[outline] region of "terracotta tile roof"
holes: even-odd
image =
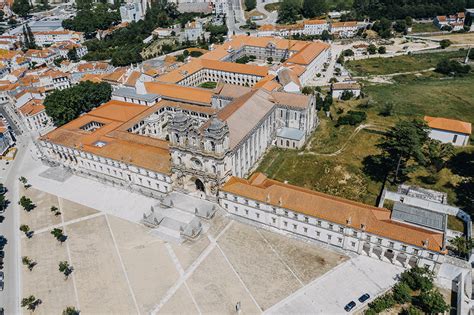
[[[138,71],[134,71],[128,76],[127,80],[124,84],[124,85],[134,87],[137,81],[141,75],[142,74]]]
[[[310,44],[302,50],[290,57],[287,61],[287,63],[292,63],[304,65],[308,65],[309,64],[316,58],[325,50],[329,49],[330,46],[328,44],[321,42],[313,42]]]
[[[443,22],[445,22],[447,19],[447,17],[445,16],[437,16],[438,21]]]
[[[170,170],[170,157],[167,142],[161,140],[129,133],[116,130],[125,123],[148,109],[146,106],[112,100],[70,122],[52,131],[41,138],[42,140],[92,153],[103,157],[139,166],[152,171],[169,174]],[[103,124],[103,126],[91,132],[82,130],[81,127],[91,122],[98,122]],[[95,144],[99,141],[104,142],[104,146],[100,147]]]
[[[308,107],[311,101],[311,96],[302,94],[298,94],[282,92],[272,92],[271,95],[273,99],[273,100],[276,104],[296,108],[304,109]]]
[[[275,206],[285,208],[296,212],[360,230],[364,225],[365,230],[369,233],[423,248],[426,243],[428,249],[437,252],[442,252],[443,234],[390,220],[390,210],[379,208],[337,197],[269,179],[261,173],[255,173],[249,180],[233,177],[221,188],[222,191],[234,194]]]
[[[427,123],[430,128],[449,131],[470,135],[472,132],[472,127],[471,123],[458,120],[450,119],[439,117],[424,116],[424,119]]]
[[[19,111],[25,116],[33,116],[43,111],[45,108],[43,104],[43,101],[38,99],[32,99],[19,108]]]
[[[87,73],[83,75],[80,80],[81,82],[84,81],[90,81],[96,83],[100,83],[107,74],[99,74]]]
[[[316,19],[312,20],[306,20],[305,19],[304,24],[312,25],[317,24],[327,24],[327,21],[325,20],[321,20]]]
[[[260,31],[271,31],[275,30],[275,26],[271,24],[265,24],[261,26],[257,29]]]
[[[157,82],[145,82],[144,84],[146,89],[148,93],[156,94],[160,95],[164,98],[174,100],[206,105],[210,105],[212,96],[214,94],[212,90],[178,85],[174,84],[169,84]]]
[[[107,63],[103,62],[86,62],[88,63],[81,64],[77,66],[77,70],[80,72],[92,71],[93,70],[99,70],[97,69],[103,70],[107,69],[109,65]]]
[[[105,81],[120,83],[126,73],[127,69],[128,68],[122,67],[124,68],[119,68],[115,69],[112,73],[105,75],[102,79]]]
[[[357,22],[355,21],[349,21],[345,22],[337,22],[331,23],[331,28],[335,28],[350,27],[355,27],[357,26]]]

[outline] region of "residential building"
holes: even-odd
[[[30,131],[36,131],[40,132],[49,128],[53,125],[50,117],[46,113],[45,108],[43,104],[43,99],[32,99],[18,109],[18,111],[25,124]]]
[[[428,125],[430,129],[429,136],[431,139],[438,140],[444,143],[450,143],[456,146],[465,146],[469,144],[469,139],[472,132],[472,127],[471,123],[458,120],[450,119],[439,117],[424,116],[424,120]]]
[[[361,92],[361,85],[355,82],[335,82],[337,83],[332,83],[331,88],[332,97],[335,99],[341,99],[342,94],[345,92],[351,92],[354,98],[355,97],[359,97]]]
[[[36,45],[41,46],[51,45],[55,43],[64,42],[74,42],[79,43],[83,42],[83,33],[67,30],[63,30],[59,31],[47,31],[35,32],[33,33]]]

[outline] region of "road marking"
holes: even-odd
[[[215,239],[208,235],[210,243],[203,251],[199,256],[184,273],[166,293],[161,299],[159,303],[154,306],[150,313],[154,315],[161,309],[178,290],[181,286],[194,272],[204,260],[212,251],[216,246],[216,242],[225,232],[232,225],[233,221],[231,219],[224,229],[219,233]]]
[[[262,238],[275,254],[278,258],[291,273],[298,281],[300,283],[301,287],[304,287],[305,285],[292,269],[290,267],[282,258],[279,254],[274,248],[263,235],[257,227],[256,230],[258,233]]]
[[[77,287],[76,285],[75,274],[76,273],[72,272],[72,279],[75,296],[76,302],[76,307],[80,310],[79,296],[78,293]],[[58,200],[58,204],[59,210],[61,213],[61,219],[64,232],[65,236],[66,234],[67,236],[66,227],[64,224],[64,218],[62,208],[62,199],[56,196]],[[71,266],[74,266],[71,255],[70,247],[69,246],[69,242],[66,241],[66,248],[69,262]]]
[[[239,275],[227,257],[224,252],[219,245],[219,244],[216,243],[217,248],[219,249],[223,256],[226,261],[231,269],[234,273],[245,290],[249,295],[252,300],[259,310],[263,312],[263,310],[257,302],[256,300],[248,288]]]
[[[60,223],[55,225],[50,226],[34,231],[34,235],[39,234],[53,230],[55,228],[59,228],[67,226],[72,224],[91,219],[101,216],[105,215],[106,214],[102,212],[90,215],[76,219],[68,221],[64,223]],[[26,236],[22,234],[21,238],[26,238]],[[61,215],[62,217],[62,213],[61,211]]]
[[[140,310],[133,290],[127,274],[126,269],[124,264],[119,250],[116,241],[115,237],[110,225],[109,219],[107,214],[105,214],[106,221],[114,244],[115,249],[119,259],[123,273],[125,277],[129,290],[137,312],[137,314],[140,314]]]

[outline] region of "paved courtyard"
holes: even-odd
[[[31,199],[38,206],[29,213],[21,211],[21,224],[28,224],[35,233],[31,239],[22,236],[22,256],[28,256],[38,264],[30,271],[22,265],[22,298],[32,294],[43,301],[34,314],[58,314],[67,306],[76,306],[84,314],[148,314],[234,313],[236,303],[240,301],[243,313],[261,313],[341,263],[348,258],[331,250],[231,220],[219,211],[209,224],[209,229],[195,241],[178,244],[168,243],[151,234],[150,229],[136,223],[76,203],[31,187],[22,193]],[[68,261],[75,268],[68,280],[58,270],[59,261]],[[67,239],[62,245],[49,232],[56,227],[62,228]],[[59,208],[61,215],[56,215],[49,210],[53,205]]]

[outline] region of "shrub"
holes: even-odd
[[[455,60],[442,59],[437,65],[435,71],[442,74],[455,76],[457,75],[461,75],[469,73],[471,69],[470,65],[464,65],[459,62]]]
[[[346,115],[342,116],[339,117],[337,121],[336,126],[345,125],[351,125],[353,126],[358,124],[365,120],[367,116],[365,112],[359,111],[354,111],[350,110]]]
[[[377,48],[374,44],[370,44],[368,48],[367,49],[368,53],[371,55],[375,54],[376,52],[377,54]]]
[[[409,286],[405,283],[400,283],[396,284],[393,289],[393,296],[395,301],[400,304],[403,304],[411,301],[411,290]]]
[[[251,59],[247,56],[243,56],[241,57],[235,60],[237,61],[234,62],[241,64],[245,64],[249,62],[250,60]]]
[[[349,49],[347,49],[343,51],[342,54],[344,56],[354,56],[354,54],[353,50]]]
[[[392,115],[393,107],[393,103],[389,102],[386,102],[382,108],[379,113],[382,116],[387,117]]]
[[[191,51],[190,54],[190,56],[195,58],[197,57],[199,57],[204,54],[200,51]]]
[[[394,299],[392,294],[388,293],[375,299],[373,302],[369,303],[369,309],[377,313],[379,313],[394,306],[396,303]]]
[[[428,269],[423,267],[416,266],[412,268],[403,272],[400,276],[400,282],[407,284],[413,291],[420,290],[424,292],[431,290],[433,287],[433,282],[434,276],[433,272]]]
[[[444,49],[450,46],[453,43],[448,39],[444,39],[440,41],[440,46],[443,50]]]
[[[416,300],[416,303],[424,312],[432,314],[443,313],[449,310],[450,308],[446,303],[441,293],[437,289],[429,291],[422,292]]]
[[[345,101],[351,99],[354,95],[352,91],[346,90],[341,94],[341,99]]]
[[[386,52],[386,47],[384,46],[380,46],[378,49],[378,53],[381,54],[385,54]]]

